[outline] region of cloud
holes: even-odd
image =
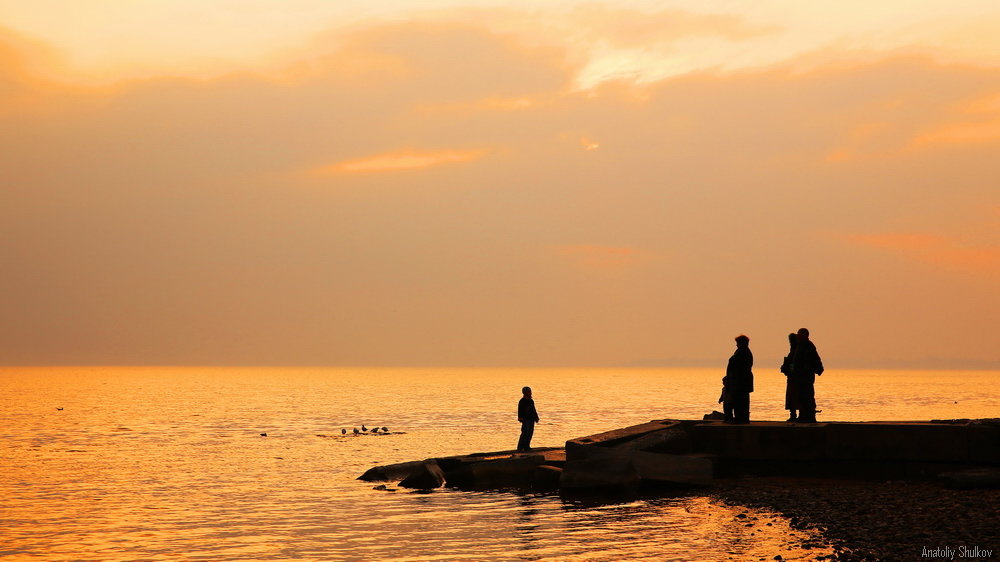
[[[968,244],[951,237],[918,233],[890,233],[886,234],[856,235],[851,238],[854,243],[887,251],[934,266],[952,268],[978,275],[1000,276],[1000,244],[979,243],[975,244]]]
[[[39,110],[48,102],[52,101],[49,96],[59,87],[50,77],[62,66],[62,61],[56,52],[46,44],[23,36],[0,25],[0,115]]]
[[[953,116],[951,122],[940,124],[931,130],[926,131],[916,136],[911,142],[912,147],[919,149],[934,145],[966,144],[992,143],[1000,140],[1000,93],[995,92],[988,96],[959,104],[957,108],[951,112]]]
[[[929,59],[890,58],[873,63],[801,70],[783,67],[737,74],[699,73],[649,83],[607,82],[587,91],[575,90],[572,57],[476,26],[424,22],[368,28],[276,76],[243,72],[210,79],[150,79],[83,91],[55,86],[37,103],[59,111],[9,112],[0,116],[0,167],[5,173],[5,203],[0,210],[0,306],[10,320],[0,327],[0,363],[616,364],[642,357],[699,357],[713,362],[733,333],[750,332],[762,356],[780,357],[788,327],[822,325],[827,347],[862,358],[905,353],[908,347],[936,348],[939,355],[962,354],[976,342],[948,340],[955,310],[980,310],[996,291],[952,272],[995,271],[995,232],[984,226],[980,237],[962,229],[977,210],[993,204],[1000,164],[984,146],[929,144],[920,151],[903,150],[915,136],[970,117],[956,108],[996,93],[1000,80],[994,70],[936,64]],[[843,237],[858,233],[938,233],[936,238],[861,238],[843,245]],[[861,326],[898,333],[897,340],[869,349]],[[990,334],[992,323],[975,315],[963,320],[962,334]],[[900,294],[899,286],[933,304],[916,312]],[[833,164],[823,158],[842,147],[853,157]],[[911,257],[888,265],[879,252]],[[300,170],[327,172],[321,183]],[[938,306],[932,297],[944,290],[950,297]],[[765,333],[777,334],[769,351]]]
[[[377,172],[387,172],[420,169],[442,165],[473,161],[484,156],[488,151],[481,150],[451,150],[423,151],[405,150],[371,156],[359,159],[341,162],[314,170],[314,174],[320,176],[342,173]]]
[[[321,74],[339,74],[347,68],[351,74],[364,76],[365,71],[385,73],[391,80],[379,85],[390,89],[394,80],[413,86],[421,83],[426,89],[411,92],[434,104],[458,104],[475,101],[525,99],[534,94],[561,90],[568,85],[572,68],[563,51],[549,47],[529,46],[487,30],[482,24],[452,24],[429,21],[413,21],[358,29],[345,38],[339,35],[327,38],[322,36],[311,44],[310,48],[324,54],[318,57],[313,54],[305,56],[311,62],[303,67]]]
[[[750,23],[743,16],[732,14],[706,14],[675,10],[664,10],[649,12],[621,8],[598,4],[588,4],[574,9],[569,15],[573,27],[589,35],[592,40],[604,40],[615,46],[628,49],[647,48],[653,45],[671,44],[685,38],[701,36],[717,37],[730,41],[744,41],[780,32],[779,26]]]
[[[928,57],[904,56],[880,61],[840,71],[813,72],[810,76],[851,76],[855,91],[839,90],[830,94],[841,98],[831,100],[831,116],[839,119],[841,124],[831,126],[829,130],[838,132],[839,137],[824,157],[828,162],[837,163],[905,158],[933,145],[941,145],[954,142],[987,142],[991,140],[997,111],[988,101],[994,99],[1000,86],[1000,75],[996,71],[937,65]],[[947,77],[948,83],[934,82]]]

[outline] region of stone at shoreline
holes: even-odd
[[[538,491],[550,491],[558,489],[561,477],[564,470],[563,468],[549,465],[538,465],[532,476],[532,488]]]
[[[747,425],[729,425],[715,421],[675,420],[654,420],[641,424],[569,440],[563,448],[542,448],[529,452],[503,451],[444,457],[372,468],[358,479],[369,481],[396,481],[427,474],[432,463],[449,487],[472,490],[496,489],[549,490],[561,465],[558,487],[573,490],[590,487],[631,491],[645,483],[654,486],[706,486],[715,479],[744,475],[801,476],[892,480],[897,479],[929,479],[943,473],[958,472],[957,476],[942,477],[939,482],[957,488],[997,487],[1000,477],[994,472],[963,472],[978,467],[1000,470],[1000,424],[995,420],[956,420],[936,422],[832,422],[801,424],[759,420]],[[420,483],[420,487],[440,487],[435,478]]]
[[[402,487],[414,489],[433,489],[443,486],[445,482],[445,474],[435,461],[426,461],[417,467],[404,479],[398,485]]]
[[[582,487],[582,482],[593,480],[592,476],[576,479],[572,473],[577,469],[576,461],[613,458],[624,459],[620,462],[630,466],[640,480],[652,483],[701,486],[709,484],[713,480],[714,467],[711,455],[699,454],[689,454],[693,447],[690,433],[682,421],[660,420],[572,440],[566,442],[567,465],[566,470],[571,476],[564,476],[564,482],[574,482],[575,486]],[[613,487],[608,484],[600,484],[599,487]]]
[[[605,457],[576,460],[568,460],[565,466],[559,482],[560,489],[573,491],[586,490],[603,490],[619,492],[633,492],[637,490],[641,481],[639,474],[634,465],[630,456],[617,455]]]
[[[396,481],[404,479],[425,464],[425,461],[412,461],[390,465],[373,467],[356,479],[371,482],[382,481]]]
[[[972,489],[983,489],[985,488],[996,489],[1000,488],[1000,469],[990,468],[976,468],[967,470],[949,472],[943,473],[938,476],[939,481],[950,488],[963,490]]]
[[[772,510],[788,518],[794,528],[816,530],[836,549],[836,560],[928,560],[923,548],[948,545],[955,550],[960,545],[990,549],[994,558],[1000,545],[1000,490],[953,490],[928,481],[914,480],[879,481],[807,478],[760,477],[718,480],[709,493],[729,504]],[[972,557],[954,559],[977,559]]]
[[[561,448],[546,447],[534,449],[530,452],[504,451],[431,458],[423,460],[376,466],[368,470],[356,479],[370,482],[397,481],[405,479],[418,470],[423,470],[425,463],[435,463],[445,475],[446,485],[466,489],[488,489],[491,482],[495,482],[497,487],[516,488],[530,488],[532,475],[535,468],[542,464],[560,466],[565,462],[565,451]],[[479,467],[474,475],[470,470],[473,466]],[[519,480],[514,483],[511,477],[516,474]]]
[[[645,434],[620,444],[615,447],[617,449],[633,451],[647,451],[659,453],[685,453],[692,450],[692,442],[690,432],[679,426],[675,426]]]
[[[640,451],[635,451],[632,455],[632,461],[641,479],[645,481],[695,486],[707,486],[713,481],[714,464],[710,457],[703,455],[678,455]]]
[[[481,462],[461,463],[445,472],[447,486],[467,490],[478,490],[508,488],[523,488],[529,485],[536,469],[545,459],[540,455],[528,455]]]

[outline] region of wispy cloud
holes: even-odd
[[[0,164],[5,181],[0,262],[10,265],[0,277],[0,306],[11,319],[0,327],[0,360],[21,361],[203,362],[426,363],[435,361],[584,363],[663,355],[713,357],[719,332],[782,333],[804,313],[823,320],[845,349],[862,343],[856,312],[878,309],[880,328],[906,334],[870,355],[932,347],[942,354],[966,354],[969,342],[941,343],[942,332],[990,332],[994,316],[969,319],[956,331],[953,311],[996,301],[997,231],[969,224],[972,210],[985,209],[996,223],[995,178],[1000,162],[980,145],[931,143],[921,150],[901,150],[916,134],[981,118],[955,109],[997,90],[1000,75],[988,69],[890,57],[871,63],[796,70],[783,67],[737,74],[706,73],[643,83],[608,83],[583,93],[569,86],[580,67],[549,51],[525,48],[510,37],[470,25],[395,24],[373,28],[315,55],[291,81],[247,72],[209,79],[153,78],[80,92],[53,84],[43,97],[19,54],[0,60],[0,84],[53,111],[0,111]],[[976,280],[922,315],[918,332],[907,300],[890,289],[904,282],[931,294],[956,276],[911,276],[913,271],[932,267]],[[847,244],[817,244],[817,232],[866,233]],[[822,157],[838,146],[851,151],[849,166],[823,164]],[[295,189],[319,184],[363,186],[375,189]],[[612,336],[593,328],[611,321],[621,328]],[[791,270],[808,273],[801,283],[788,281]],[[538,344],[561,333],[559,348]],[[594,320],[573,324],[572,313]]]
[[[627,48],[647,48],[651,45],[672,43],[685,38],[701,36],[719,37],[731,41],[743,41],[781,32],[779,25],[752,23],[740,14],[710,14],[673,10],[647,12],[590,3],[571,12],[569,20],[577,30],[585,30],[592,38],[607,41],[617,46]]]
[[[939,125],[931,130],[917,135],[911,143],[914,148],[921,148],[934,145],[974,144],[1000,141],[1000,94],[994,94],[990,96],[960,105],[954,112],[956,114],[950,122]]]
[[[1000,274],[1000,245],[992,244],[969,244],[952,237],[921,233],[886,233],[882,234],[856,235],[851,237],[852,241],[859,245],[881,249],[932,265],[959,269],[979,274],[986,273],[994,275]]]
[[[348,173],[362,173],[395,172],[407,170],[416,170],[448,164],[454,164],[476,160],[486,155],[489,151],[482,149],[472,150],[444,150],[428,151],[404,150],[374,155],[362,158],[340,162],[312,170],[312,174],[318,176],[325,176]]]

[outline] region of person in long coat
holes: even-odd
[[[724,391],[724,399],[723,406],[726,423],[748,424],[750,411],[750,395],[753,391],[753,355],[749,348],[749,338],[743,334],[735,338],[737,348],[729,360],[727,367],[726,375],[723,379]]]
[[[780,370],[786,377],[786,386],[784,408],[791,413],[787,421],[792,422],[797,421],[797,413],[798,408],[795,403],[796,390],[792,367],[797,343],[797,334],[793,332],[788,335],[790,349],[788,355],[785,356],[782,364]]]
[[[792,364],[792,373],[795,389],[794,404],[798,410],[798,421],[805,423],[816,423],[816,406],[814,384],[816,375],[822,375],[824,368],[822,362],[815,345],[809,338],[809,330],[803,327],[797,333],[797,342]]]

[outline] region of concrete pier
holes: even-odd
[[[958,480],[987,487],[1000,480],[1000,420],[955,420],[900,422],[832,422],[804,424],[781,422],[757,422],[733,426],[719,421],[665,419],[569,440],[563,449],[538,449],[526,454],[509,451],[430,459],[371,469],[358,479],[373,481],[405,480],[412,471],[429,467],[442,474],[441,484],[462,489],[522,489],[575,491],[608,489],[631,491],[647,485],[710,486],[714,479],[742,474],[806,476],[833,478],[931,478],[944,474],[959,475]],[[976,476],[962,479],[962,473]]]

